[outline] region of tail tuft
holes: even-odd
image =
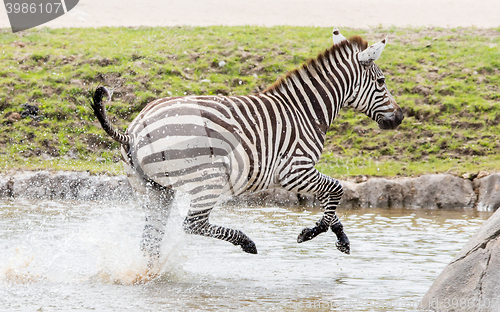
[[[99,121],[102,127],[111,138],[123,145],[129,145],[130,137],[126,134],[119,133],[118,131],[113,128],[108,118],[107,118],[105,106],[102,101],[103,96],[106,95],[106,96],[110,102],[112,93],[104,86],[99,86],[94,92],[90,103],[96,117]]]

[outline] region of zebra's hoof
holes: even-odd
[[[310,228],[304,228],[297,238],[297,242],[300,243],[310,240],[313,238],[314,238],[314,230]]]
[[[350,254],[350,242],[347,236],[343,231],[339,236],[337,241],[336,244],[337,249],[342,252],[348,254]]]
[[[297,242],[300,243],[310,240],[314,238],[320,234],[325,232],[328,230],[328,226],[327,226],[323,223],[321,221],[317,223],[318,225],[313,228],[304,228],[297,238]]]
[[[255,243],[253,241],[249,241],[249,242],[242,244],[241,246],[244,252],[252,254],[256,254],[258,253],[257,250]]]
[[[342,252],[348,254],[350,254],[350,243],[342,243],[338,241],[337,240],[336,245],[337,249]]]

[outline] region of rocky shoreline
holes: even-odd
[[[500,286],[498,282],[500,278],[500,209],[489,218],[455,257],[444,269],[422,299],[421,306],[424,310],[445,311],[500,311]]]
[[[434,209],[475,208],[482,211],[495,211],[500,205],[500,174],[493,174],[472,180],[447,174],[432,174],[413,178],[398,178],[394,179],[378,178],[364,179],[360,181],[341,181],[344,188],[344,195],[340,204],[339,208],[428,208]],[[57,172],[41,171],[16,171],[0,175],[0,199],[17,198],[36,199],[71,200],[116,200],[125,201],[134,199],[134,195],[126,177],[120,176],[92,175],[86,172],[73,172],[61,171]],[[229,203],[240,203],[260,205],[297,206],[310,206],[317,205],[313,196],[287,192],[279,189],[271,190],[232,199]]]

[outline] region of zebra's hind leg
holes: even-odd
[[[248,253],[257,254],[257,249],[255,243],[245,234],[241,231],[211,224],[209,223],[208,218],[210,212],[212,208],[194,212],[190,211],[184,222],[183,227],[186,233],[191,234],[195,234],[210,237],[227,241],[235,245],[241,246],[242,250]]]
[[[160,249],[164,234],[166,224],[174,198],[174,191],[170,188],[163,187],[156,184],[148,187],[147,200],[143,205],[143,209],[145,213],[145,219],[146,223],[143,232],[141,244],[141,249],[148,258],[149,256],[149,265],[152,266],[154,262],[158,260],[160,256]]]
[[[184,221],[183,226],[185,232],[189,234],[195,234],[220,239],[241,247],[246,253],[257,254],[257,249],[255,243],[245,234],[241,231],[211,224],[209,222],[209,215],[215,204],[217,199],[210,199],[209,203],[200,203],[205,198],[210,198],[212,195],[205,195],[192,200],[190,209],[187,216]]]

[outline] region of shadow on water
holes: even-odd
[[[321,216],[321,211],[295,208],[229,206],[214,210],[211,216],[213,223],[241,229],[254,240],[259,251],[258,255],[245,254],[237,247],[222,241],[183,234],[181,226],[188,202],[182,199],[175,206],[168,225],[161,264],[150,271],[139,249],[144,216],[138,205],[130,202],[0,201],[0,297],[4,299],[1,308],[10,311],[38,310],[141,310],[158,311],[188,309],[219,310],[223,309],[268,310],[367,310],[400,311],[413,309],[435,278],[491,213],[468,210],[445,211],[441,210],[375,209],[343,210],[339,214],[352,243],[352,254],[348,256],[336,251],[333,233],[326,233],[309,242],[297,245],[296,238],[303,227],[313,225]]]

